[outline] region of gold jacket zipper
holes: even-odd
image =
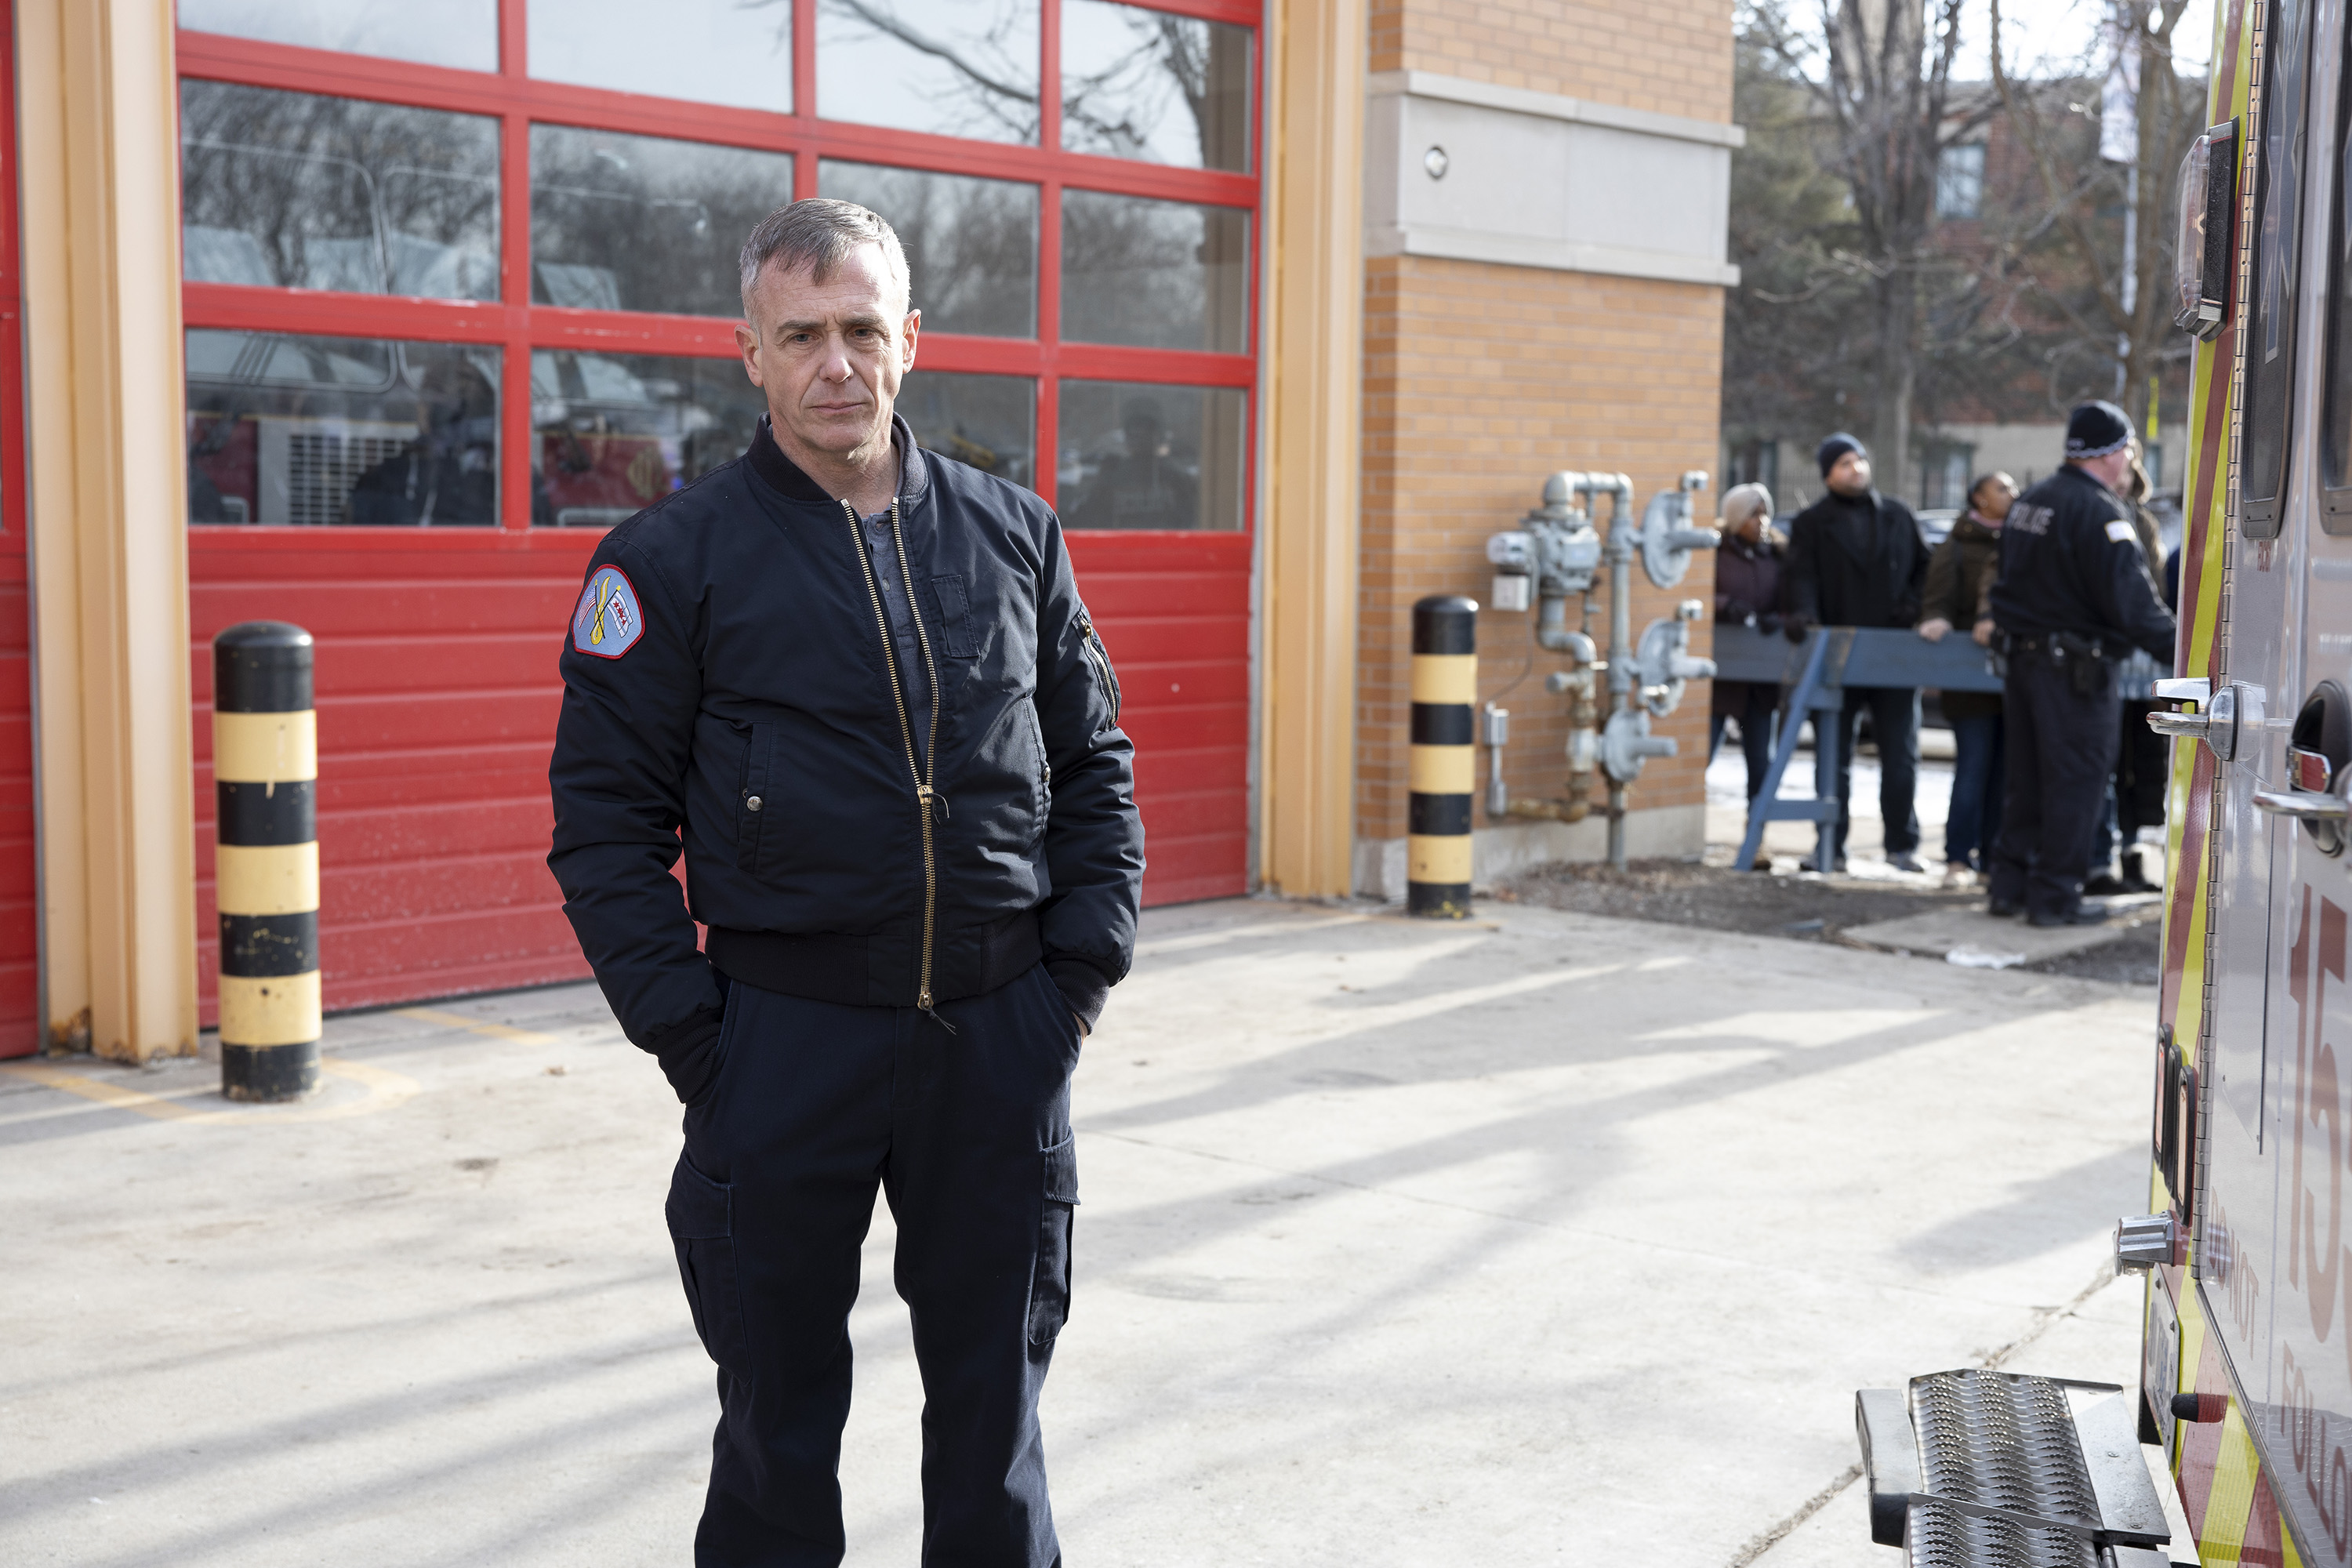
[[[1120,705],[1120,693],[1105,649],[1088,616],[1082,612],[1077,622],[1082,637],[1082,647],[1095,669],[1110,708],[1110,722],[1115,725],[1118,721]]]
[[[903,536],[898,501],[894,496],[889,508],[890,525],[908,601],[933,699],[927,732],[927,744],[919,761],[913,742],[907,700],[897,669],[890,630],[879,594],[875,570],[863,541],[862,523],[852,502],[841,501],[852,529],[853,542],[864,571],[886,661],[886,672],[899,721],[905,752],[919,805],[924,885],[918,1007],[936,1017],[931,989],[936,898],[936,868],[930,810],[935,803],[944,807],[946,803],[934,788],[940,694],[936,668],[916,598]]]

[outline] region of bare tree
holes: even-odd
[[[2122,404],[2137,428],[2147,420],[2150,380],[2172,342],[2169,290],[2165,285],[2174,243],[2166,219],[2178,161],[2199,129],[2202,80],[2181,78],[2175,66],[2174,38],[2189,0],[2117,0],[2108,35],[2115,48],[2133,51],[2137,64],[2136,163],[2128,174],[2103,160],[2069,160],[2042,94],[2014,79],[2003,57],[2001,0],[1990,0],[1990,67],[2010,127],[2032,161],[2056,232],[2067,240],[2072,268],[2088,283],[2084,325],[2105,338],[2119,366]],[[2100,212],[2127,207],[2130,213],[2128,250]]]
[[[1828,123],[1827,162],[1848,190],[1858,243],[1856,260],[1868,275],[1874,361],[1866,424],[1882,487],[1899,493],[1908,489],[1909,447],[1918,376],[1924,270],[1939,264],[1929,247],[1938,162],[1947,148],[1974,133],[1992,110],[1990,102],[1956,102],[1952,75],[1960,45],[1963,0],[1818,0],[1819,37],[1801,37],[1759,7],[1757,18],[1775,48],[1810,87]]]

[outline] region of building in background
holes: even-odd
[[[324,994],[339,1009],[585,975],[543,861],[561,631],[601,531],[740,451],[761,407],[735,360],[736,247],[761,215],[793,196],[842,195],[883,211],[905,238],[926,331],[900,406],[927,446],[1034,489],[1061,511],[1085,593],[1121,668],[1157,903],[1245,892],[1402,895],[1408,606],[1423,592],[1485,593],[1485,536],[1515,521],[1555,468],[1626,470],[1646,495],[1715,453],[1730,106],[1729,24],[1716,6],[1330,0],[6,0],[6,206],[0,224],[0,1053],[81,1045],[127,1058],[192,1048],[214,988],[208,639],[241,619],[291,619],[317,634]],[[1521,793],[1556,793],[1563,725],[1520,616],[1488,616],[1486,689],[1519,713]],[[1651,771],[1636,793],[1636,852],[1696,848],[1703,701],[1676,717],[1685,759]],[[1598,822],[1484,829],[1482,872],[1598,847]]]

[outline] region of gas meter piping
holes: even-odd
[[[1634,677],[1631,622],[1631,568],[1638,549],[1637,531],[1632,514],[1633,489],[1629,477],[1621,473],[1586,475],[1587,491],[1596,498],[1606,493],[1611,503],[1605,557],[1608,570],[1610,637],[1606,668],[1611,714],[1631,710]],[[1625,838],[1626,787],[1612,773],[1608,786],[1607,861],[1614,868],[1623,870],[1628,863]]]

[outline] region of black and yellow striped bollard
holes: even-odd
[[[278,1101],[297,1099],[317,1088],[322,1028],[319,943],[320,873],[316,829],[316,755],[312,638],[306,630],[284,622],[247,622],[222,632],[214,641],[214,766],[217,804],[216,891],[220,935],[219,1016],[224,1095],[232,1100]]]
[[[1461,919],[1469,915],[1473,873],[1472,805],[1475,781],[1476,602],[1465,596],[1424,596],[1413,605],[1409,772],[1408,913],[1426,917]]]

